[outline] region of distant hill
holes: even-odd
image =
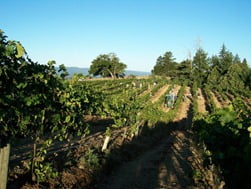
[[[70,77],[74,74],[77,73],[83,73],[81,74],[86,75],[88,74],[88,70],[90,69],[86,68],[72,67],[66,67]],[[147,76],[151,74],[150,72],[144,72],[138,71],[126,70],[125,73],[126,76],[130,75],[141,76]]]

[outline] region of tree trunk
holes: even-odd
[[[107,69],[113,79],[115,79],[115,75],[108,69]]]
[[[9,160],[10,148],[10,144],[8,143],[7,145],[1,148],[0,149],[0,189],[5,189],[7,188],[8,168]]]

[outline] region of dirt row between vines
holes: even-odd
[[[85,122],[90,123],[91,127],[90,128],[95,130],[90,132],[93,133],[82,139],[79,137],[68,142],[57,142],[48,150],[48,154],[59,153],[77,148],[78,154],[80,155],[84,153],[88,148],[95,146],[101,148],[105,138],[104,133],[106,127],[112,123],[108,119],[108,122],[101,119],[90,116],[85,116]],[[25,139],[21,141],[21,145],[13,146],[10,159],[10,166],[11,168],[9,178],[9,187],[16,188],[17,184],[20,188],[20,184],[27,182],[25,181],[19,181],[19,178],[23,177],[16,172],[12,169],[18,165],[18,172],[23,172],[26,170],[21,170],[23,166],[19,164],[25,164],[30,157],[29,157],[32,150],[32,141]],[[121,146],[124,140],[122,136],[125,131],[125,127],[117,130],[113,132],[110,145],[115,146]],[[164,94],[168,87],[168,84],[159,90],[152,98],[152,101],[156,102],[162,94]]]
[[[165,85],[157,91],[155,95],[151,98],[151,102],[154,103],[158,101],[161,96],[165,94],[165,93],[169,87],[168,83],[167,85]]]
[[[199,88],[197,92],[198,96],[197,100],[198,106],[198,112],[202,113],[206,113],[206,102],[204,97],[200,88]]]
[[[114,131],[111,138],[110,149],[118,148],[119,153],[124,154],[132,153],[131,158],[126,157],[122,157],[122,162],[110,173],[106,175],[104,180],[92,184],[88,186],[88,183],[91,183],[92,177],[98,177],[84,169],[76,167],[65,170],[59,178],[63,184],[64,188],[85,188],[86,185],[89,188],[140,188],[144,189],[151,188],[208,188],[209,182],[206,178],[210,178],[207,174],[207,170],[204,170],[202,164],[202,158],[196,149],[191,136],[190,129],[192,118],[191,100],[187,97],[181,104],[173,123],[164,126],[169,127],[168,131],[165,129],[161,130],[161,134],[162,138],[157,138],[157,143],[150,147],[142,149],[147,149],[141,152],[140,153],[141,145],[147,146],[147,144],[140,142],[133,143],[130,138],[126,139],[130,146],[130,147],[124,148],[124,143],[123,135],[125,128]],[[78,159],[92,146],[101,148],[105,137],[103,129],[102,129],[87,137],[79,141],[75,141],[70,148],[76,151],[74,158]],[[165,93],[169,86],[165,84],[156,94],[152,100],[155,102]],[[195,171],[199,171],[204,176],[202,180],[194,177]],[[154,128],[151,131],[150,139],[153,135],[158,136],[158,133]],[[186,93],[190,93],[190,88],[186,88]],[[129,152],[125,153],[124,150]],[[95,120],[89,120],[92,122]]]
[[[222,106],[218,99],[217,99],[215,95],[211,90],[210,94],[211,93],[213,100],[216,106],[216,108],[221,108]]]
[[[226,107],[232,102],[228,99],[230,98],[228,98],[224,100],[220,93],[216,91],[214,91],[214,93],[216,97],[221,104],[221,107]]]
[[[189,109],[191,105],[191,99],[187,98],[185,98],[185,99],[181,104],[179,108],[176,116],[173,121],[176,122],[178,122],[182,120],[183,119],[193,119],[190,117],[188,117]],[[184,94],[190,94],[190,87],[186,87]],[[190,121],[192,120],[188,120],[186,121]]]
[[[166,127],[172,127],[169,132],[167,132],[165,137],[159,141],[159,144],[141,154],[141,155],[130,161],[124,163],[114,171],[111,175],[107,175],[103,182],[97,184],[95,188],[110,189],[118,189],[116,188],[125,189],[129,188],[146,189],[150,189],[154,188],[158,189],[165,188],[210,188],[210,175],[208,175],[208,171],[203,168],[203,161],[199,153],[195,147],[190,130],[190,127],[192,123],[192,116],[191,99],[187,98],[181,103],[178,112],[174,120],[173,124],[166,125]],[[193,175],[198,171],[203,177],[198,178]],[[190,88],[186,88],[187,92],[190,92]]]

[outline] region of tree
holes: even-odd
[[[164,75],[163,64],[164,64],[163,57],[161,56],[159,56],[156,61],[156,65],[154,67],[152,71],[153,74],[158,75]]]
[[[89,73],[94,75],[95,76],[101,75],[103,77],[109,77],[116,78],[124,75],[125,69],[127,67],[125,63],[120,62],[119,58],[114,53],[110,53],[108,54],[102,54],[92,61],[92,65],[90,67]]]
[[[193,59],[193,63],[192,61],[193,67],[193,71],[192,76],[194,81],[198,81],[197,82],[199,86],[203,83],[204,83],[208,74],[209,68],[209,62],[207,57],[207,53],[201,48],[199,48],[196,53]]]
[[[220,77],[222,76],[220,75],[218,70],[217,67],[213,67],[212,69],[211,67],[211,70],[207,78],[207,81],[210,86],[212,89],[216,89],[218,86]]]
[[[182,80],[190,79],[191,75],[190,77],[191,73],[191,60],[187,60],[189,59],[182,61],[181,63],[177,64],[176,73],[177,77],[181,79]]]
[[[225,45],[223,43],[223,45],[220,51],[219,56],[219,68],[220,74],[225,74],[229,68],[233,63],[234,61],[234,57],[232,53],[226,49]],[[239,57],[236,57],[236,62],[238,58]]]
[[[226,73],[222,76],[221,77],[219,83],[219,87],[223,89],[224,91],[229,92],[236,92],[243,93],[241,92],[245,91],[245,79],[247,79],[246,76],[248,69],[245,71],[242,66],[241,64],[232,64],[228,69]]]
[[[153,74],[158,75],[168,76],[170,77],[175,76],[175,71],[177,64],[175,61],[175,58],[173,58],[172,52],[168,51],[163,56],[159,56],[157,59],[156,64],[153,69],[152,72]]]

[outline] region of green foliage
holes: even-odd
[[[153,69],[152,72],[152,73],[156,75],[167,76],[171,76],[169,77],[173,76],[176,65],[175,60],[174,62],[175,58],[174,60],[172,53],[169,51],[167,52],[162,56],[159,56],[157,59],[156,64]]]
[[[207,55],[207,54],[203,49],[199,48],[196,53],[193,59],[192,66],[192,75],[193,81],[195,81],[197,82],[199,87],[204,83],[205,83],[206,79],[208,74],[209,66]]]
[[[172,78],[181,82],[186,81],[190,81],[197,82],[198,87],[202,87],[206,85],[211,89],[221,92],[229,93],[235,95],[243,95],[247,97],[251,95],[250,88],[251,90],[251,70],[248,66],[247,60],[245,59],[241,60],[238,55],[233,56],[233,54],[223,45],[220,51],[218,56],[213,56],[210,58],[207,57],[207,53],[201,48],[198,49],[192,61],[188,59],[178,64],[174,60],[173,56],[171,52],[166,52],[163,56],[159,56],[153,69],[151,74],[163,76],[168,76]]]
[[[207,83],[210,88],[216,90],[220,92],[224,92],[234,94],[241,94],[245,96],[250,96],[250,81],[251,73],[246,60],[241,61],[238,55],[234,56],[231,52],[226,49],[225,45],[224,44],[222,48],[220,51],[219,56],[213,56],[210,60],[211,67],[207,79]]]
[[[246,178],[250,178],[251,174],[250,163],[251,163],[250,148],[251,144],[250,131],[251,120],[249,116],[251,111],[243,108],[243,102],[238,100],[233,103],[235,109],[230,107],[226,109],[222,109],[215,112],[206,117],[195,120],[193,128],[200,142],[205,144],[209,152],[208,156],[212,158],[214,163],[221,166],[224,175],[227,181],[227,184],[233,188],[240,187],[244,187],[250,181]]]
[[[4,145],[14,137],[29,137],[33,138],[35,144],[38,139],[43,139],[48,132],[52,138],[65,139],[71,134],[78,132],[85,132],[87,126],[83,122],[83,113],[86,109],[86,102],[88,102],[88,95],[83,94],[88,92],[87,88],[79,94],[64,78],[67,75],[65,67],[61,64],[59,72],[61,73],[60,77],[54,67],[55,61],[49,61],[47,65],[42,65],[32,62],[28,57],[24,49],[20,43],[15,41],[7,41],[1,30],[0,32],[0,119],[0,145]],[[48,145],[39,150],[35,149],[32,161],[32,170],[37,174],[36,178],[39,182],[44,179],[49,175],[55,175],[50,167],[50,164],[43,162],[47,151]]]
[[[191,75],[192,61],[187,59],[187,60],[182,61],[179,65],[178,63],[176,67],[177,69],[175,75],[175,77],[182,81],[189,80],[191,79]]]
[[[193,117],[197,117],[198,111],[198,104],[197,99],[198,101],[198,97],[197,90],[198,92],[198,87],[196,82],[193,82],[192,89],[191,93],[192,91],[193,102]]]
[[[215,103],[211,92],[209,87],[208,86],[207,84],[204,88],[204,90],[208,104],[209,107],[211,112],[217,111],[216,110],[217,108]]]
[[[167,113],[163,111],[161,107],[164,101],[165,95],[169,93],[169,92],[173,87],[174,86],[170,86],[166,93],[160,97],[160,98],[156,103],[152,104],[151,102],[146,104],[143,109],[142,113],[140,116],[140,118],[146,121],[151,125],[153,125],[161,121],[166,123],[173,120],[175,117],[178,111],[179,107],[183,100],[184,91],[185,91],[186,84],[184,84],[179,91],[176,99],[174,104],[174,108],[169,110]]]
[[[220,74],[217,68],[215,67],[214,66],[208,76],[207,81],[208,81],[208,85],[209,85],[211,89],[215,89],[218,88],[219,81],[220,75]]]
[[[78,161],[79,167],[83,167],[83,168],[85,167],[93,169],[96,169],[100,167],[100,164],[99,160],[100,162],[98,155],[95,151],[94,149],[88,149],[88,150],[85,154],[85,155],[80,157]]]
[[[223,43],[223,45],[220,51],[219,56],[219,64],[217,66],[220,72],[220,74],[225,74],[231,65],[233,64],[234,58],[233,54],[229,51],[227,50],[225,45]]]
[[[69,75],[69,73],[68,73],[66,68],[63,64],[59,66],[59,68],[58,72],[60,73],[60,77],[64,79],[65,77]]]
[[[120,62],[119,58],[113,53],[109,53],[111,54],[102,54],[92,61],[92,64],[90,68],[89,73],[94,75],[95,76],[101,75],[103,77],[109,77],[116,78],[122,75],[123,77],[126,66],[124,63]]]
[[[118,95],[110,97],[112,98],[107,98],[105,102],[104,100],[103,106],[104,104],[104,113],[106,113],[106,115],[111,116],[114,120],[113,128],[118,128],[132,125],[133,124],[137,121],[137,115],[142,106],[136,99],[132,94],[128,93]]]
[[[167,51],[163,56],[159,56],[157,59],[156,64],[153,69],[152,72],[152,74],[160,76],[166,76],[177,79],[181,81],[183,81],[188,80],[191,76],[191,68],[192,64],[191,60],[187,60],[183,61],[179,64],[175,62],[175,59],[170,51]]]
[[[17,42],[16,45],[16,52],[17,50],[16,58],[19,58],[23,56],[24,54],[25,56],[25,52],[26,54],[24,47],[20,44],[22,43]]]
[[[32,162],[30,162],[30,167],[28,168],[32,171],[33,177],[32,175],[32,179],[38,183],[47,181],[48,179],[52,179],[57,177],[58,176],[58,172],[53,169],[53,164],[47,160],[46,162],[47,149],[51,146],[52,142],[52,139],[47,139],[49,140],[44,141],[40,147],[38,151],[33,152],[34,154]],[[35,142],[39,142],[38,140]],[[38,145],[36,144],[35,144],[36,146]]]
[[[57,177],[58,176],[58,172],[53,170],[52,165],[50,162],[47,162],[43,164],[42,163],[38,165],[40,166],[34,169],[36,170],[33,171],[35,171],[37,183],[48,181],[48,179],[52,179]]]

